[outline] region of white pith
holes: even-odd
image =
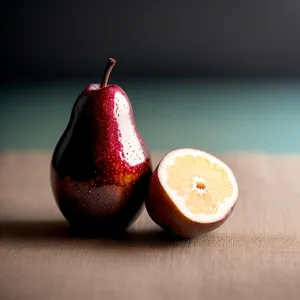
[[[204,183],[205,185],[205,179],[201,177],[195,176],[193,179],[193,183],[192,190],[196,191],[196,193],[200,194],[204,194],[207,189],[208,188],[202,189],[198,189],[197,187],[197,183]]]
[[[238,197],[238,187],[236,179],[231,169],[223,162],[219,159],[212,155],[206,152],[196,149],[185,148],[181,149],[177,149],[170,152],[164,157],[160,163],[158,170],[158,178],[164,189],[170,198],[183,215],[184,215],[191,220],[201,223],[210,223],[218,221],[224,218],[234,205]],[[188,154],[195,156],[200,156],[209,159],[213,163],[217,164],[223,168],[228,175],[228,179],[232,184],[233,187],[232,194],[230,197],[224,199],[223,203],[219,203],[218,209],[216,213],[211,215],[203,214],[195,214],[189,211],[186,206],[183,198],[177,195],[176,191],[171,188],[167,183],[167,168],[174,163],[175,158],[183,156]],[[196,188],[196,180],[200,179],[201,181],[205,182],[205,178],[194,177],[194,183],[193,188]],[[202,193],[204,192],[200,191],[198,192]]]

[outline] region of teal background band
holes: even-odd
[[[180,147],[195,147],[214,152],[253,151],[261,151],[273,153],[295,153],[300,152],[300,84],[297,80],[276,80],[271,81],[263,80],[205,80],[191,79],[181,80],[153,79],[149,78],[115,82],[127,92],[131,99],[138,128],[152,151],[165,150]],[[0,90],[1,101],[0,116],[0,151],[16,150],[52,150],[67,124],[73,104],[80,91],[91,82],[98,82],[94,79],[78,79],[47,82],[3,85]]]

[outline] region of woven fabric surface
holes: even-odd
[[[69,227],[55,204],[50,187],[49,176],[50,153],[5,153],[0,156],[0,299],[54,299],[126,299],[241,299],[245,300],[262,299],[300,299],[300,176],[300,156],[253,154],[236,154],[220,156],[233,170],[238,181],[240,194],[235,211],[225,224],[213,232],[190,240],[180,241],[169,237],[149,218],[145,210],[122,238],[81,238],[73,236],[69,233]],[[152,155],[154,167],[161,157],[160,153]]]

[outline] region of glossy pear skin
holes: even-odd
[[[51,163],[51,185],[54,196],[61,211],[70,224],[79,229],[102,232],[119,231],[127,228],[140,211],[146,198],[148,186],[152,172],[150,154],[146,144],[136,128],[131,104],[129,99],[125,92],[117,85],[111,85],[101,88],[99,84],[93,84],[86,88],[77,99],[74,105],[68,125],[54,151]]]

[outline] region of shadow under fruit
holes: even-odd
[[[152,172],[150,154],[146,144],[137,130],[130,101],[125,92],[118,85],[106,85],[111,71],[116,62],[114,59],[109,59],[104,75],[103,82],[99,84],[92,84],[82,91],[74,104],[68,125],[55,148],[51,163],[51,187],[57,203],[63,215],[72,226],[80,230],[102,232],[121,231],[125,230],[139,213],[147,196],[148,185]]]

